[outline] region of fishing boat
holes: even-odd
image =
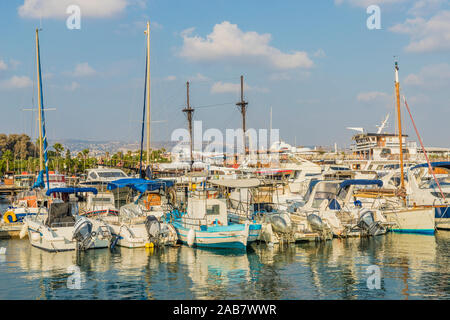
[[[47,190],[46,195],[52,198],[47,215],[43,215],[25,216],[23,230],[27,231],[30,244],[35,247],[48,251],[55,252],[74,250],[85,250],[99,248],[108,248],[111,242],[112,236],[108,226],[101,221],[87,218],[79,215],[77,202],[70,199],[71,194],[76,195],[89,192],[97,193],[96,188],[56,188]]]
[[[239,249],[244,249],[248,246],[249,230],[250,225],[248,222],[242,223],[234,223],[229,221],[228,217],[226,199],[209,199],[206,197],[197,197],[199,198],[189,197],[186,211],[173,210],[166,218],[175,228],[180,241],[190,246],[201,247]]]

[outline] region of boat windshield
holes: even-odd
[[[338,194],[339,188],[339,184],[334,182],[332,183],[328,182],[324,182],[319,184],[318,184],[316,188],[317,188],[316,193],[315,193],[312,205],[313,208],[319,208],[321,204],[324,200],[329,200],[336,199]]]
[[[434,189],[438,188],[438,186],[435,180],[431,177],[427,179],[420,184],[420,188],[425,189]],[[441,177],[437,178],[437,182],[438,181],[441,188],[446,188],[450,187],[450,176],[446,176],[448,177]]]
[[[122,172],[97,172],[98,176],[102,178],[115,178],[128,177]]]

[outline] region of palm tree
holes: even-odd
[[[13,160],[13,155],[11,151],[12,150],[7,150],[3,152],[2,159],[4,159],[6,162],[6,171],[9,171],[9,162]]]
[[[81,151],[83,152],[82,153],[84,160],[84,170],[86,170],[86,161],[90,151],[88,150],[90,149],[85,149]]]

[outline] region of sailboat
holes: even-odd
[[[401,121],[400,96],[399,69],[397,60],[395,63],[395,84],[398,120],[398,130],[400,154],[399,156],[400,160],[400,174],[401,172],[400,188],[398,193],[403,200],[402,203],[402,207],[389,211],[384,211],[383,213],[388,221],[393,224],[391,230],[395,232],[408,233],[433,234],[435,233],[435,217],[434,208],[420,207],[407,207],[406,197],[406,193],[404,177],[403,152],[403,139]]]
[[[81,193],[92,192],[97,194],[97,189],[93,188],[50,188],[50,182],[48,169],[47,140],[45,129],[43,102],[39,39],[39,29],[36,29],[36,46],[39,104],[40,138],[40,171],[38,179],[32,188],[45,188],[46,183],[46,201],[49,207],[48,214],[36,215],[28,215],[24,218],[24,222],[20,236],[23,237],[27,233],[31,245],[47,251],[56,252],[70,250],[83,250],[95,248],[106,248],[110,245],[111,239],[111,233],[107,225],[100,221],[92,220],[86,217],[80,217],[79,212],[78,203],[70,198],[70,193],[76,196]],[[45,157],[45,167],[46,181],[44,177],[43,160]]]
[[[103,221],[107,223],[114,237],[111,247],[119,246],[130,248],[149,247],[175,244],[178,239],[175,229],[169,224],[163,221],[164,212],[160,202],[151,201],[151,199],[161,199],[161,195],[154,192],[165,190],[167,195],[174,192],[173,188],[174,183],[169,180],[160,180],[162,179],[148,180],[144,179],[144,174],[142,162],[144,133],[146,112],[147,110],[147,169],[145,174],[148,178],[152,174],[149,172],[150,164],[149,160],[150,146],[150,87],[149,66],[150,56],[149,51],[150,47],[150,24],[148,21],[146,30],[147,42],[146,70],[144,96],[145,96],[144,102],[141,137],[140,162],[139,179],[133,178],[124,178],[108,182],[106,190],[115,191],[118,196],[120,189],[130,192],[140,192],[139,196],[132,202],[120,207],[117,215],[117,209],[113,215],[110,210],[105,211],[101,214],[95,216],[95,219]],[[141,200],[145,193],[148,193],[147,200],[149,201]]]

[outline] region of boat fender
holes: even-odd
[[[34,241],[39,241],[40,239],[40,234],[35,232],[34,231],[31,235],[31,240]]]
[[[8,211],[3,215],[3,219],[5,223],[9,223],[16,222],[17,220],[17,218],[14,212],[12,211]]]
[[[188,233],[187,240],[188,245],[191,247],[193,246],[195,239],[195,231],[196,230],[190,229]]]
[[[19,235],[20,239],[26,238],[25,237],[27,234],[28,229],[28,225],[27,222],[24,222],[20,232]]]

